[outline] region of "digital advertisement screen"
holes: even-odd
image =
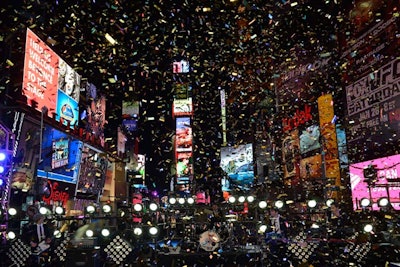
[[[46,125],[44,129],[42,145],[41,163],[39,163],[37,173],[38,177],[46,178],[69,183],[76,183],[78,178],[79,166],[81,155],[82,142],[50,126]]]
[[[317,125],[310,125],[301,130],[300,137],[299,135],[300,143],[300,153],[304,154],[305,153],[313,151],[318,149],[321,147],[320,140],[320,127]]]
[[[177,61],[173,62],[173,73],[188,73],[190,70],[190,65],[188,61],[186,60],[179,60],[181,61]]]
[[[99,96],[95,99],[91,99],[89,106],[87,108],[87,123],[86,127],[89,132],[90,132],[97,138],[101,141],[101,145],[104,146],[104,129],[106,122],[107,124],[106,115],[106,97],[104,96]]]
[[[175,148],[176,152],[179,152],[192,151],[192,145],[193,139],[192,132],[191,121],[190,117],[177,117],[176,120],[176,144]]]
[[[192,176],[193,178],[193,157],[192,152],[180,152],[176,154],[177,161],[176,164],[176,188],[180,191],[187,191],[189,190],[189,186],[191,179]]]
[[[400,187],[397,181],[400,173],[400,155],[395,155],[391,156],[362,162],[354,164],[350,164],[349,168],[353,206],[354,210],[360,209],[359,202],[362,198],[367,198],[373,202],[372,209],[377,211],[379,208],[377,204],[378,200],[383,197],[388,197],[394,209],[400,210]],[[364,179],[364,169],[370,166],[374,166],[377,171],[377,178],[375,183],[369,188],[368,184]]]
[[[133,118],[137,118],[139,113],[139,101],[123,101],[122,104],[122,118],[125,119]]]
[[[174,99],[173,104],[173,116],[189,116],[193,114],[193,112],[192,97],[185,99]]]
[[[223,171],[227,174],[228,180],[224,180],[222,184],[222,190],[225,191],[231,190],[231,189],[236,187],[242,189],[249,189],[254,180],[253,152],[253,148],[252,144],[245,144],[232,147],[221,147],[221,161],[220,165]]]
[[[51,117],[54,112],[56,115],[56,120],[65,120],[65,125],[69,123],[72,127],[77,121],[79,112],[78,108],[80,89],[81,76],[79,75],[44,42],[34,33],[29,29],[27,29],[26,40],[22,92],[27,98],[27,105],[34,106],[37,110],[41,111],[44,106],[48,111],[47,115]]]

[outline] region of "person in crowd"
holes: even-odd
[[[275,208],[271,208],[269,211],[269,230],[266,234],[266,242],[268,246],[269,250],[269,258],[273,265],[274,266],[282,266],[283,259],[286,259],[287,251],[287,239],[288,223],[285,217],[280,214],[279,210]]]

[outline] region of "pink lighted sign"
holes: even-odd
[[[400,182],[396,182],[396,179],[400,181],[399,177],[400,171],[400,155],[396,155],[363,162],[350,165],[350,178],[352,194],[353,206],[354,209],[360,209],[359,201],[363,198],[369,198],[373,204],[372,206],[373,210],[378,210],[379,208],[377,204],[378,200],[383,197],[389,197],[391,203],[394,209],[400,210]],[[364,180],[363,170],[370,165],[374,165],[377,170],[377,180],[375,184],[369,188],[367,183]]]

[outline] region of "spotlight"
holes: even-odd
[[[0,161],[4,161],[6,158],[6,154],[4,152],[0,152]]]
[[[364,232],[368,233],[372,232],[373,228],[373,225],[371,224],[368,224],[364,225],[364,229],[363,227]]]
[[[187,200],[187,203],[191,205],[194,204],[195,201],[193,197],[189,197]]]
[[[40,207],[39,209],[39,213],[43,215],[45,215],[49,213],[49,209],[45,207]]]
[[[389,204],[389,199],[387,197],[383,197],[379,199],[378,202],[378,206],[381,207],[387,207]]]
[[[159,206],[155,203],[150,203],[149,208],[151,211],[157,211],[158,207]]]
[[[62,234],[60,230],[55,230],[53,234],[55,238],[56,236],[57,239],[62,237]]]
[[[362,198],[360,201],[360,204],[362,208],[365,208],[371,205],[371,203],[370,199],[366,198]]]
[[[250,203],[254,202],[255,198],[254,196],[248,196],[247,199],[248,202]]]
[[[311,208],[315,208],[317,205],[317,201],[313,199],[311,201],[310,199],[307,203],[308,207]]]
[[[11,231],[10,230],[7,234],[7,239],[9,240],[13,240],[17,237],[16,236],[15,232]]]
[[[8,211],[9,215],[11,216],[15,216],[17,214],[17,210],[14,208],[10,208]]]
[[[86,207],[86,212],[90,214],[93,214],[95,211],[95,207],[92,205],[90,205]]]
[[[169,203],[172,205],[176,204],[177,201],[176,198],[172,197],[170,198],[169,199]]]
[[[142,211],[143,207],[141,204],[138,203],[133,206],[133,207],[136,212],[138,212]]]
[[[111,234],[110,233],[109,229],[104,228],[103,230],[102,228],[101,234],[103,237],[107,237]]]
[[[150,235],[154,236],[158,234],[158,228],[153,226],[149,228],[149,231]]]
[[[239,202],[242,203],[245,201],[245,197],[244,196],[240,196],[238,199]]]
[[[142,228],[138,227],[135,227],[133,231],[133,233],[137,236],[138,236],[142,235],[143,231]]]
[[[185,203],[185,199],[183,198],[179,198],[178,201],[179,204],[183,205]]]
[[[104,213],[110,213],[112,209],[110,205],[108,204],[106,204],[102,206],[102,209]]]
[[[265,201],[260,201],[259,204],[258,204],[261,209],[265,209],[267,206],[267,202]]]
[[[234,196],[229,196],[228,200],[230,204],[231,203],[235,203],[236,199]]]
[[[267,228],[268,228],[267,225],[264,224],[259,226],[259,231],[258,232],[262,234],[266,232]]]
[[[335,202],[334,199],[327,199],[326,202],[326,206],[328,207],[332,206],[330,205],[333,204]]]
[[[277,200],[275,203],[275,207],[279,209],[280,209],[284,206],[284,202],[281,200]]]
[[[93,230],[88,229],[88,231],[87,229],[85,233],[87,237],[93,237],[94,233]]]
[[[60,206],[57,206],[55,209],[55,213],[58,215],[62,215],[64,212],[64,208]]]

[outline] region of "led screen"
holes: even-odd
[[[193,114],[192,98],[188,98],[186,99],[174,99],[173,104],[173,116],[188,116]]]
[[[176,120],[176,152],[192,151],[192,138],[193,140],[191,122],[190,117],[177,117]]]
[[[173,62],[173,73],[188,73],[190,69],[190,66],[188,61],[186,60],[179,60],[181,61],[177,61]]]
[[[320,142],[320,133],[319,126],[315,125],[311,125],[306,127],[302,130],[299,137],[300,139],[300,152],[303,154],[320,148],[321,147]]]
[[[227,173],[228,181],[223,181],[223,190],[226,191],[232,188],[237,187],[243,189],[249,189],[254,180],[253,152],[252,144],[247,144],[243,145],[239,145],[234,147],[221,147],[221,162],[220,167]]]
[[[359,201],[363,198],[369,198],[373,203],[372,208],[377,211],[378,207],[377,202],[381,197],[389,197],[394,209],[399,210],[400,208],[400,190],[399,183],[397,182],[400,172],[400,155],[391,156],[349,165],[349,169],[353,204],[353,208],[356,209],[360,208]],[[375,183],[369,188],[367,183],[364,180],[364,169],[369,166],[374,166],[377,171],[377,178]]]
[[[79,166],[81,155],[82,142],[50,126],[46,125],[44,128],[42,146],[41,162],[39,164],[37,172],[38,177],[46,178],[69,183],[76,183],[78,178]]]

